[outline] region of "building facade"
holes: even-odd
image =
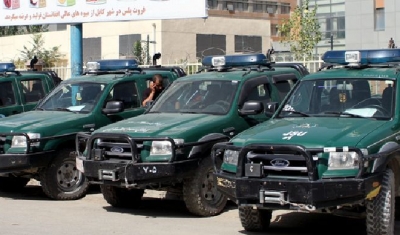
[[[325,51],[333,49],[336,50],[341,50],[345,49],[346,45],[346,10],[345,1],[347,4],[348,0],[309,0],[309,7],[312,9],[317,6],[317,16],[320,26],[320,30],[322,34],[322,40],[318,44],[315,49],[315,54],[318,55],[323,54]],[[300,4],[304,1],[300,0]]]
[[[259,53],[265,53],[271,46],[273,41],[280,40],[276,27],[282,20],[290,16],[290,11],[294,9],[297,4],[297,0],[277,0],[273,1],[259,0],[208,0],[208,19],[151,20],[145,21],[113,22],[83,23],[83,58],[84,62],[102,59],[131,58],[135,56],[133,49],[135,42],[139,41],[147,57],[144,62],[152,63],[151,56],[159,52],[163,55],[157,64],[191,63],[200,61],[202,57],[209,55],[217,55],[250,52]],[[63,66],[70,66],[70,27],[66,25],[52,25],[49,32],[43,33],[45,41],[44,48],[50,48],[54,46],[61,46],[60,50],[64,55]],[[0,37],[0,61],[17,60],[23,47],[30,47],[31,35],[20,35],[9,37]]]
[[[393,38],[395,46],[400,45],[400,29],[397,25],[400,20],[400,1],[396,0],[346,0],[346,38],[346,49],[377,49],[388,48],[389,38]],[[357,9],[357,11],[350,10],[352,9]]]

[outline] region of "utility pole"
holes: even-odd
[[[147,37],[146,40],[141,40],[141,42],[145,42],[146,44],[146,62],[148,66],[150,63],[150,57],[149,48],[149,44],[151,43],[155,44],[157,42],[153,41],[151,41],[149,40],[149,36],[147,33]]]

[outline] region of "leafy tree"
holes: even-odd
[[[3,26],[5,27],[0,27],[0,36],[19,35],[17,34],[19,34],[19,30],[18,26]]]
[[[32,37],[31,47],[29,49],[27,46],[23,46],[23,50],[19,52],[21,52],[21,56],[23,61],[29,61],[36,55],[38,59],[42,60],[43,62],[43,66],[46,67],[51,67],[64,55],[62,54],[61,54],[59,50],[60,46],[56,46],[49,49],[44,49],[45,41],[42,34],[33,34]]]
[[[30,34],[34,33],[47,32],[48,30],[48,25],[29,25],[25,26],[4,26],[0,27],[0,37],[4,36],[8,36],[24,34]]]
[[[294,10],[289,19],[283,21],[278,27],[282,37],[281,42],[286,43],[290,45],[291,52],[293,53],[296,60],[300,60],[304,58],[309,59],[312,57],[312,52],[314,48],[321,39],[320,25],[316,17],[317,6],[311,10],[309,10],[309,0],[304,0],[303,3]]]
[[[132,51],[133,54],[136,58],[139,64],[142,65],[145,63],[146,59],[146,53],[147,49],[146,48],[142,46],[141,41],[136,41],[133,46]]]

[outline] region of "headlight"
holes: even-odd
[[[224,163],[234,165],[236,166],[238,162],[239,151],[229,150],[225,150],[223,160]]]
[[[171,142],[167,141],[153,141],[152,144],[150,151],[150,155],[171,155],[172,153]],[[175,144],[180,144],[184,143],[184,140],[182,139],[174,139]]]
[[[330,152],[329,155],[328,166],[328,170],[353,169],[358,169],[359,167],[358,154],[355,152]]]
[[[20,135],[16,136],[13,136],[12,140],[12,144],[11,147],[27,147],[27,143],[26,138],[27,137]],[[40,133],[27,133],[30,139],[39,139],[41,137]],[[31,143],[31,146],[39,146],[40,144],[40,142],[34,142],[36,143]]]

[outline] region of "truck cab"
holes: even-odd
[[[328,68],[306,76],[300,80],[279,107],[271,103],[268,107],[274,114],[270,120],[239,134],[228,142],[216,144],[213,148],[214,169],[218,190],[238,204],[241,223],[246,231],[262,231],[269,227],[273,210],[293,210],[314,213],[328,213],[339,216],[366,219],[367,235],[394,234],[394,225],[395,198],[400,196],[400,133],[399,86],[400,76],[398,69],[400,49],[383,49],[381,50],[329,51],[322,56]]]
[[[110,205],[118,207],[133,206],[139,204],[145,189],[161,190],[176,193],[182,196],[189,211],[194,214],[202,216],[210,216],[218,214],[223,210],[228,198],[216,191],[212,175],[211,147],[216,143],[228,140],[237,134],[270,118],[269,114],[265,112],[266,104],[271,101],[280,102],[300,78],[304,77],[300,71],[290,66],[275,68],[264,54],[245,54],[243,55],[212,56],[203,58],[204,71],[177,79],[156,101],[145,114],[106,126],[90,134],[78,133],[76,142],[77,166],[93,184],[100,184],[103,196]],[[82,149],[81,142],[86,143]]]
[[[0,63],[0,116],[4,117],[28,111],[32,110],[40,100],[44,98],[57,84],[48,74],[35,72],[26,73],[24,72],[16,71],[13,63]]]
[[[136,60],[101,60],[87,63],[85,74],[62,82],[46,96],[40,102],[34,110],[4,118],[0,121],[0,190],[11,190],[21,188],[32,178],[40,181],[44,193],[52,199],[65,200],[77,199],[85,196],[88,186],[88,182],[82,173],[76,169],[75,158],[69,155],[74,150],[75,142],[75,137],[78,132],[91,132],[106,125],[128,118],[140,115],[146,110],[141,104],[143,91],[147,88],[155,73],[145,73],[139,68]],[[174,73],[167,71],[156,71],[162,77],[165,85],[173,82],[177,77]]]

